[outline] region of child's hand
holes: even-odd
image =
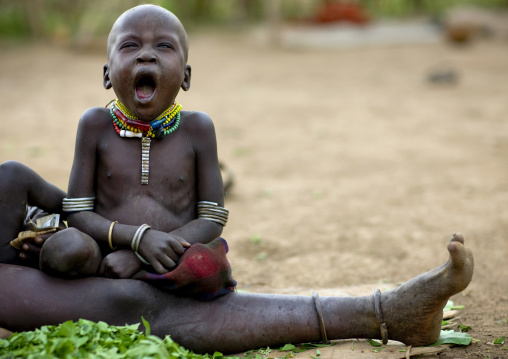
[[[131,278],[135,274],[141,269],[141,263],[135,254],[135,253],[128,249],[123,249],[111,253],[106,256],[102,261],[97,274],[109,278],[117,278],[124,279]]]
[[[140,244],[138,252],[149,262],[157,273],[162,274],[166,273],[175,267],[177,262],[181,256],[190,245],[187,241],[180,237],[163,232],[152,230],[147,230],[144,234]]]
[[[20,251],[19,257],[24,261],[25,265],[32,267],[38,267],[41,248],[45,241],[55,233],[50,233],[46,234],[39,235],[33,238],[26,238],[21,248],[21,253]]]

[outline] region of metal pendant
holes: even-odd
[[[142,157],[141,176],[141,184],[145,185],[148,184],[149,176],[149,162],[150,148],[151,138],[149,137],[142,137],[141,142]]]

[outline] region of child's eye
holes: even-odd
[[[120,46],[120,49],[127,48],[135,47],[136,45],[135,43],[129,42],[130,43],[125,43]]]
[[[163,43],[159,44],[159,47],[164,48],[171,49],[174,47],[170,44],[166,43]]]

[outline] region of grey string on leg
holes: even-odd
[[[376,313],[377,318],[380,324],[380,328],[382,341],[383,344],[387,344],[388,340],[388,335],[387,328],[386,324],[383,319],[381,307],[381,293],[379,289],[375,289],[374,296],[375,311]]]
[[[319,295],[317,292],[314,292],[312,296],[313,298],[315,308],[318,319],[322,341],[323,343],[327,344],[331,343],[330,342],[327,337],[321,306]]]

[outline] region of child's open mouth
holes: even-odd
[[[140,100],[148,99],[152,97],[154,95],[156,87],[155,81],[150,77],[148,76],[143,76],[143,77],[139,79],[136,83],[135,87],[136,95]]]

